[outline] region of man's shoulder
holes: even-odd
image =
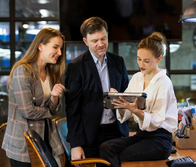
[[[106,54],[108,58],[109,59],[113,59],[114,61],[121,62],[123,59],[123,57],[114,53],[108,52],[106,52]]]
[[[119,58],[121,58],[123,57],[119,55],[114,53],[108,52],[106,52],[106,55]]]

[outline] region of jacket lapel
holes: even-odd
[[[41,81],[39,78],[39,75],[36,63],[36,61],[32,62],[32,64],[35,70],[35,74],[37,75],[38,79],[39,80],[36,80],[34,85],[32,89],[33,96],[33,100],[34,100],[36,105],[40,106],[42,104],[44,95],[42,86]]]
[[[111,88],[115,88],[115,70],[114,66],[115,64],[113,58],[112,60],[108,53],[106,53],[107,58],[108,62],[107,64],[108,68],[109,75],[110,81],[110,86]]]
[[[103,92],[102,87],[99,75],[95,64],[89,50],[88,50],[85,55],[86,65],[86,66],[88,69],[90,73],[91,73],[99,87]]]

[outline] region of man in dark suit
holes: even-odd
[[[128,77],[123,58],[117,55],[107,52],[108,44],[108,32],[107,23],[99,17],[91,17],[83,22],[80,28],[84,43],[88,46],[89,49],[71,62],[67,66],[64,76],[65,87],[69,90],[65,93],[68,128],[68,141],[71,145],[71,160],[93,157],[99,157],[99,147],[101,143],[107,140],[124,136],[128,136],[128,127],[127,123],[121,124],[117,121],[115,110],[107,109],[103,108],[103,92],[109,92],[110,88],[114,88],[119,92],[124,92],[128,85]]]

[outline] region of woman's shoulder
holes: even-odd
[[[24,71],[25,69],[23,65],[18,65],[20,66],[17,66],[14,70],[13,74],[16,75],[24,73]]]
[[[165,90],[173,90],[173,85],[171,79],[166,75],[162,75],[159,79],[159,81],[158,82],[160,87]]]
[[[29,77],[33,75],[31,74],[33,73],[29,72],[28,68],[27,70],[28,66],[26,66],[23,64],[22,64],[18,66],[14,69],[13,76],[20,76],[21,77],[25,75],[25,77]]]
[[[135,72],[137,73],[133,74],[132,78],[137,79],[135,78],[139,79],[143,78],[143,76],[142,72]]]

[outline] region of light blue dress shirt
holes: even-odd
[[[102,86],[103,92],[109,92],[110,88],[110,84],[109,75],[107,64],[107,58],[105,54],[104,58],[103,67],[101,64],[100,60],[98,59],[91,53],[93,59],[97,68],[99,75]],[[112,110],[110,109],[106,109],[104,108],[102,116],[102,119],[100,124],[108,124],[113,123],[116,119]]]

